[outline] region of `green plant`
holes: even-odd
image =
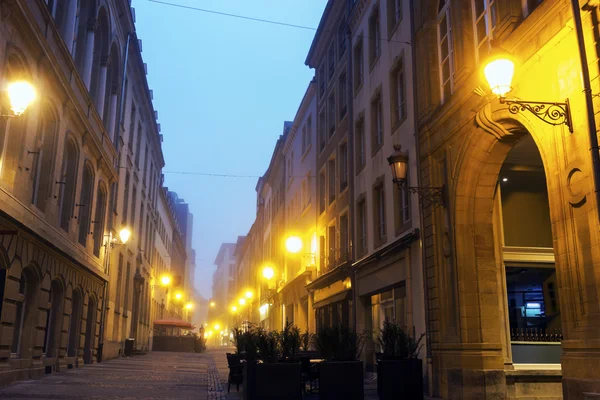
[[[305,352],[310,350],[310,347],[312,336],[308,331],[309,330],[305,330],[305,332],[301,334],[300,341],[300,347],[301,351],[305,351]]]
[[[257,347],[260,357],[263,362],[268,363],[276,362],[279,357],[279,345],[278,347],[279,340],[278,333],[274,331],[272,332],[268,332],[263,328],[257,328],[254,333]]]
[[[232,336],[233,334],[233,340],[232,338],[231,343],[235,346],[236,350],[236,354],[240,354],[244,352],[245,351],[244,332],[241,328],[235,327],[231,329]]]
[[[367,333],[359,334],[344,326],[336,326],[332,327],[321,327],[317,332],[314,338],[314,345],[320,353],[322,357],[328,360],[345,361],[354,361],[359,360],[363,348],[368,336]]]
[[[287,321],[282,331],[278,335],[279,343],[281,350],[283,358],[291,358],[293,359],[300,348],[301,338],[300,329],[292,324],[292,323]]]
[[[380,329],[377,340],[381,353],[385,355],[404,359],[418,358],[418,355],[422,346],[421,342],[424,336],[424,333],[417,339],[408,335],[398,323],[385,319],[382,329]]]

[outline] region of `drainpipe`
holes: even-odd
[[[355,248],[354,244],[355,226],[355,211],[354,158],[354,136],[353,89],[352,52],[353,48],[352,43],[352,33],[350,27],[350,18],[352,11],[354,2],[350,0],[348,2],[346,22],[347,30],[347,47],[346,51],[347,67],[346,89],[347,105],[348,137],[347,157],[348,161],[348,166],[349,204],[349,213],[348,224],[350,256],[349,264],[351,268],[352,304],[352,328],[357,333],[357,310],[358,308],[357,277],[356,269],[352,267],[355,259]]]
[[[576,31],[582,70],[582,74],[587,111],[588,133],[590,141],[590,150],[592,162],[592,168],[594,184],[594,190],[596,201],[597,216],[600,223],[600,158],[598,142],[596,131],[596,126],[590,77],[587,57],[585,49],[585,45],[580,8],[578,0],[571,0],[573,12],[575,29]]]
[[[423,245],[423,234],[424,218],[421,199],[419,197],[419,212],[420,232],[419,243],[421,250],[421,263],[423,270],[423,288],[426,336],[425,334],[426,344],[426,362],[428,386],[428,394],[432,395],[433,384],[432,377],[432,361],[430,328],[429,311],[427,284],[427,275],[425,261],[427,258],[425,247]],[[415,141],[416,155],[418,186],[423,186],[420,173],[421,169],[420,150],[420,145],[418,125],[417,94],[413,86],[413,108],[415,131]],[[416,82],[417,69],[415,43],[415,17],[414,0],[410,0],[409,4],[410,10],[411,38],[411,50],[412,66],[413,82]]]

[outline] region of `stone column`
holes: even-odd
[[[62,25],[61,34],[70,53],[73,54],[74,46],[75,29],[77,17],[77,0],[70,0],[68,5],[66,9],[66,13],[63,26]]]
[[[315,314],[313,304],[314,306],[314,292],[309,292],[308,297],[308,329],[309,333],[316,333],[316,325]]]
[[[105,100],[107,90],[106,85],[108,69],[108,58],[102,58],[101,64],[98,83],[97,87],[96,100],[96,108],[100,119],[103,119]]]
[[[90,22],[88,25],[88,29],[86,35],[85,47],[83,65],[82,77],[87,88],[90,90],[91,86],[91,80],[93,61],[94,46],[95,34],[94,27],[95,29],[95,22]]]

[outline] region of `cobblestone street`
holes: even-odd
[[[89,399],[99,400],[138,399],[212,399],[225,399],[216,363],[212,357],[217,353],[225,353],[224,349],[200,354],[151,352],[146,355],[112,360],[76,369],[66,370],[49,375],[39,380],[21,381],[0,390],[0,399],[33,399],[37,400],[50,399],[80,400]]]

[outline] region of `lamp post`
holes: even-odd
[[[110,273],[110,253],[113,247],[126,244],[130,238],[131,232],[126,226],[119,231],[119,238],[113,237],[111,232],[109,235],[105,235],[105,241],[104,245],[105,249],[105,258],[104,262],[105,266],[104,272],[108,279],[104,283],[102,304],[100,328],[100,342],[98,346],[97,362],[102,362],[105,325],[107,304],[108,304],[109,287],[108,285]]]
[[[401,152],[401,146],[397,145],[394,145],[394,154],[387,158],[387,160],[392,170],[393,182],[397,184],[400,190],[404,190],[410,193],[416,193],[421,198],[423,198],[435,205],[439,205],[444,206],[445,201],[445,186],[435,187],[407,186],[408,155]]]

